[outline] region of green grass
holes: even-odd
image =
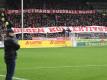
[[[18,52],[17,64],[16,68],[15,77],[26,78],[24,79],[35,80],[107,80],[107,48],[105,47],[98,47],[94,48],[45,48],[27,49],[20,49]],[[5,75],[5,65],[3,59],[3,51],[4,50],[0,49],[0,75]],[[106,65],[104,66],[86,66],[88,65]],[[3,77],[0,77],[0,80],[4,80]],[[72,66],[70,67],[63,67],[65,66]]]

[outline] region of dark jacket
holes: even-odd
[[[17,52],[16,52],[20,47],[15,38],[9,36],[9,38],[8,36],[4,42],[4,46],[5,56],[5,61],[11,61],[15,60],[17,56]]]

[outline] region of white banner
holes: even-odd
[[[101,26],[83,26],[85,27],[81,26],[77,26],[75,27],[69,26],[71,27],[59,26],[52,26],[54,27],[49,27],[35,28],[23,28],[24,29],[22,30],[22,28],[14,28],[13,29],[16,34],[21,33],[23,32],[22,31],[24,32],[23,33],[53,33],[62,32],[64,28],[66,30],[68,27],[72,33],[77,33],[90,32],[96,32],[94,33],[99,32],[107,33],[107,27]]]
[[[92,14],[97,12],[94,10],[62,10],[48,9],[26,9],[22,11],[25,13],[52,13],[50,14],[54,13],[52,14],[56,13],[60,13],[63,14],[61,13],[65,14],[63,13],[68,14]],[[21,10],[7,10],[7,12],[6,10],[7,14],[17,13],[21,13]]]

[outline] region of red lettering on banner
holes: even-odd
[[[13,30],[16,34],[18,32],[15,27],[14,29],[13,27]]]
[[[92,31],[92,27],[89,27],[89,31],[93,32]]]
[[[88,27],[84,27],[86,28],[86,32],[88,32],[89,27],[87,26]]]
[[[23,31],[19,28],[13,28],[13,31],[16,33],[21,33]]]
[[[107,31],[107,27],[103,27],[105,28],[105,31]]]
[[[68,27],[62,26],[58,26],[60,27],[54,26],[53,27],[49,27],[45,28],[46,27],[40,28],[23,28],[23,33],[48,33],[46,32],[51,33],[62,32],[62,30],[67,28]],[[76,32],[74,33],[78,32],[76,33],[81,32],[107,32],[107,27],[99,26],[86,26],[82,27],[80,26],[72,27],[72,26],[68,28],[71,30],[71,32]],[[13,28],[14,32],[17,33],[21,33],[22,32],[22,28]]]
[[[28,28],[27,27],[26,32],[32,33],[32,29]]]
[[[99,32],[100,31],[104,31],[103,27],[98,27]]]
[[[78,27],[79,31],[85,31],[84,28],[86,27]]]
[[[60,27],[56,27],[56,29],[59,33],[60,30],[61,33],[63,29]]]
[[[33,28],[32,31],[32,33],[38,33],[38,28]]]
[[[44,33],[44,31],[45,33],[44,28],[38,28],[38,32],[40,33]]]
[[[97,27],[93,27],[91,28],[95,31],[97,31]]]
[[[56,32],[56,31],[55,27],[51,27],[49,28],[50,32],[51,33]]]
[[[26,28],[23,28],[22,32],[23,31],[25,33],[29,33],[27,32],[26,32]]]

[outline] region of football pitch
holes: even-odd
[[[21,49],[17,52],[19,53],[18,56],[17,60],[16,71],[14,76],[14,80],[107,80],[107,47],[99,47],[91,48],[93,47],[90,47],[86,48],[41,48],[25,49]],[[5,72],[5,64],[3,58],[3,51],[4,50],[0,49],[0,80],[4,80]]]

